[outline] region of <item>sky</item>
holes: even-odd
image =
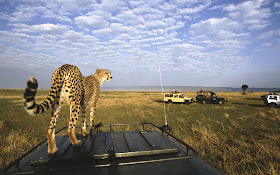
[[[248,1],[232,0],[134,0],[4,0],[0,0],[0,88],[25,88],[27,79],[32,75],[38,79],[39,88],[50,89],[52,72],[64,64],[76,65],[85,77],[94,73],[96,68],[105,69],[112,71],[113,80],[105,83],[101,86],[111,87],[160,86],[160,74],[163,86],[198,86],[221,87],[241,87],[244,83],[251,87],[268,88],[280,88],[280,0],[252,0]]]

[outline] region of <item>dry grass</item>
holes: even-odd
[[[1,135],[1,146],[0,155],[1,153],[0,161],[0,165],[7,165],[7,163],[11,162],[16,159],[22,154],[26,152],[27,150],[33,146],[38,143],[37,139],[34,139],[32,134],[26,133],[22,130],[18,131],[12,131],[3,135]],[[0,128],[3,129],[3,126]]]
[[[239,92],[218,92],[217,95],[228,98],[228,102],[223,105],[211,104],[204,105],[195,103],[190,105],[178,104],[170,104],[166,105],[166,110],[169,124],[172,128],[172,133],[199,151],[200,157],[225,174],[269,174],[276,175],[280,170],[280,108],[267,108],[259,97],[266,93],[250,93],[243,95]],[[45,138],[50,116],[50,111],[40,116],[28,116],[21,105],[23,90],[5,92],[0,90],[0,129],[1,135],[0,152],[1,156],[0,163],[0,167],[6,166],[11,161],[33,146],[39,141]],[[116,123],[133,123],[147,121],[160,125],[164,123],[163,103],[161,102],[162,94],[154,92],[102,92],[97,106],[97,110],[95,119],[96,123],[101,122],[105,124]],[[58,127],[67,126],[69,118],[69,106],[63,106],[58,123]],[[38,91],[38,100],[41,101],[47,96],[48,91]],[[133,127],[119,127],[114,130],[127,130],[134,129]],[[195,99],[196,92],[188,92],[186,95]],[[89,108],[86,113],[89,114]]]

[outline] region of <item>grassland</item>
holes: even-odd
[[[259,97],[266,93],[256,92],[243,95],[239,92],[217,92],[218,96],[228,97],[228,102],[223,105],[213,104],[205,104],[205,105],[194,103],[189,105],[179,104],[170,104],[166,105],[166,110],[169,124],[172,128],[172,133],[199,151],[201,158],[225,174],[268,174],[275,175],[280,172],[280,108],[267,108]],[[28,150],[37,143],[45,138],[50,118],[50,111],[38,116],[30,116],[24,111],[22,99],[23,90],[0,90],[0,156],[0,168],[2,168]],[[95,119],[96,123],[102,122],[103,124],[118,123],[131,123],[149,121],[154,123],[160,126],[164,124],[163,102],[161,102],[162,94],[155,92],[111,92],[103,91],[97,106],[97,110]],[[62,109],[58,122],[57,129],[67,125],[69,118],[69,106],[65,105]],[[41,90],[37,94],[37,102],[43,101],[49,91]],[[196,92],[187,92],[186,95],[195,99]]]

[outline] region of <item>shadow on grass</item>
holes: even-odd
[[[154,100],[154,102],[161,103],[163,103],[163,100]]]
[[[254,104],[240,103],[231,103],[233,104],[246,106],[257,107],[268,107],[264,104]]]
[[[264,99],[260,98],[246,98],[244,99],[251,100],[262,101]]]
[[[169,105],[170,104],[180,104],[189,105],[192,103],[188,103],[176,102],[166,102],[165,104]],[[152,100],[155,102],[159,103],[163,103],[163,101],[161,100]]]

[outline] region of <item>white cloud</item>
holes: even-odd
[[[83,42],[87,43],[91,44],[89,43],[99,42],[99,38],[98,40],[96,37],[89,35],[85,35],[82,33],[77,32],[72,30],[68,30],[70,31],[65,32],[62,37],[62,39],[64,39],[68,40],[72,42]]]
[[[263,33],[261,33],[258,37],[258,39],[262,39],[271,38],[273,36],[277,36],[278,35],[279,37],[280,33],[280,30],[275,31],[277,30],[269,30],[271,31],[267,31]]]
[[[178,4],[180,6],[190,6],[190,5],[199,3],[199,0],[174,0],[174,3]]]
[[[125,24],[133,25],[140,24],[144,24],[145,22],[144,18],[140,15],[136,15],[130,10],[126,10],[128,11],[123,11],[123,12],[117,15],[116,14],[116,19],[119,21],[124,23]]]
[[[217,34],[221,32],[226,31],[237,29],[239,27],[239,23],[235,21],[229,19],[225,17],[223,18],[212,18],[202,21],[199,22],[195,24],[192,24],[190,27],[192,31],[192,32],[200,34]]]
[[[243,2],[237,5],[231,4],[225,7],[224,8],[225,11],[229,12],[229,17],[233,19],[237,20],[241,22],[245,25],[247,25],[249,30],[255,30],[262,29],[269,25],[269,23],[266,19],[270,17],[272,14],[269,8],[263,8],[262,6],[267,4],[267,1],[261,0],[256,0],[254,1],[249,1]]]
[[[188,14],[192,14],[200,12],[205,9],[211,5],[211,1],[206,2],[208,3],[198,5],[198,6],[193,7],[189,8],[183,8],[179,10],[179,14],[184,14],[182,15]]]
[[[10,21],[15,22],[19,21],[23,22],[30,21],[39,14],[32,8],[32,7],[28,5],[23,5],[21,4],[16,7],[16,12],[15,12],[12,14],[11,15]]]
[[[128,33],[133,32],[134,34],[135,30],[134,28],[130,26],[130,27],[122,25],[123,24],[117,23],[112,23],[111,25],[110,23],[110,27],[112,31],[112,32],[121,33]]]
[[[164,2],[163,4],[159,6],[160,9],[164,11],[172,11],[176,9],[178,7],[174,4],[172,4],[168,2]]]
[[[272,43],[263,43],[262,45],[266,47],[271,47],[272,45]]]
[[[109,28],[105,28],[103,29],[98,30],[94,30],[91,32],[95,35],[104,36],[105,39],[105,36],[111,35],[112,34],[112,30]]]
[[[159,20],[155,20],[153,21],[152,21],[145,23],[145,28],[148,29],[152,30],[158,28],[164,28],[168,26],[167,23],[163,22],[165,21]]]
[[[280,3],[279,2],[275,2],[274,5],[274,7],[279,8],[280,8]]]
[[[239,23],[237,23],[237,22],[224,17],[225,18],[217,19],[218,18],[213,18],[191,25],[191,29],[190,33],[194,36],[190,39],[195,43],[199,43],[206,44],[206,45],[210,50],[214,48],[219,49],[227,49],[234,50],[238,52],[243,49],[245,48],[245,46],[249,43],[245,40],[249,35],[249,33],[241,33],[239,27]]]
[[[115,1],[109,0],[102,0],[101,3],[101,10],[106,11],[111,13],[116,12],[123,8],[125,4],[122,0],[113,0]]]
[[[48,24],[34,25],[30,27],[36,31],[41,32],[61,33],[60,32],[68,28],[67,26],[59,25],[52,24],[50,23],[46,23]]]
[[[52,10],[59,13],[60,14],[74,13],[79,14],[84,11],[91,9],[95,9],[94,8],[97,3],[97,1],[95,0],[58,0],[54,0],[50,1],[42,1],[43,5]]]
[[[30,26],[23,24],[15,24],[14,27],[15,25],[18,28],[14,29],[14,31],[26,33],[39,33],[39,34],[43,33],[55,35],[63,33],[67,28],[68,30],[68,26],[63,25],[59,24],[55,25],[56,24],[47,23],[46,24],[34,25]]]
[[[79,27],[84,29],[86,30],[95,29],[93,30],[101,29],[107,27],[109,23],[100,16],[96,15],[92,15],[94,16],[81,16],[75,17],[74,22],[75,20],[75,22]]]
[[[133,9],[133,11],[132,9],[133,14],[141,16],[145,19],[145,21],[153,20],[157,20],[162,19],[165,17],[164,12],[158,9],[152,8],[149,4],[145,4],[143,5],[138,7]]]

